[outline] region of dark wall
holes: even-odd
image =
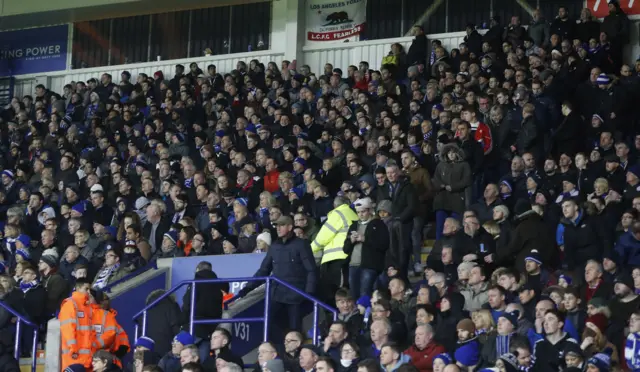
[[[247,52],[250,44],[254,51],[261,40],[264,44],[263,49],[268,49],[270,31],[271,3],[264,2],[251,4],[183,11],[74,23],[72,58],[73,68],[92,67],[154,61],[159,57],[163,60],[203,56],[205,48],[210,48],[214,54],[222,54]]]
[[[426,33],[431,34],[460,31],[464,30],[470,21],[479,27],[484,23],[488,23],[493,8],[493,15],[501,17],[503,25],[508,23],[512,15],[520,16],[523,24],[529,24],[531,17],[515,0],[445,0],[423,25]],[[428,8],[433,4],[436,0],[367,0],[367,26],[363,38],[369,40],[402,37],[417,22]],[[533,8],[539,6],[548,20],[552,20],[555,16],[560,5],[566,6],[572,18],[577,18],[584,4],[583,0],[528,0],[529,5]]]

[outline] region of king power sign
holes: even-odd
[[[307,42],[331,42],[353,40],[364,31],[366,19],[366,0],[306,0],[306,20]]]

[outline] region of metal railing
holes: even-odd
[[[0,306],[17,318],[16,325],[14,348],[14,356],[17,361],[21,360],[20,359],[21,346],[22,326],[23,324],[29,326],[33,328],[33,332],[32,359],[31,368],[32,372],[36,372],[37,356],[37,343],[38,339],[39,325],[36,324],[30,321],[24,316],[20,314],[15,310],[8,306],[4,301],[0,301]]]
[[[268,277],[228,278],[193,280],[183,281],[146,306],[132,317],[135,323],[135,340],[139,339],[140,329],[137,320],[142,316],[142,336],[146,336],[147,322],[147,312],[164,299],[172,294],[180,288],[186,285],[192,285],[190,294],[191,304],[189,319],[189,333],[193,335],[194,325],[201,324],[235,323],[250,322],[264,322],[263,342],[268,341],[269,318],[269,312],[271,299],[270,289],[273,281],[285,287],[313,303],[313,343],[317,346],[318,338],[318,329],[319,307],[333,313],[334,322],[337,317],[337,310],[317,299],[305,292],[276,277],[270,276]],[[264,281],[266,285],[265,292],[264,317],[257,317],[222,319],[194,319],[196,299],[196,292],[197,284],[225,283],[234,282],[255,282],[258,281]],[[239,298],[239,296],[235,296],[225,303],[229,303]]]

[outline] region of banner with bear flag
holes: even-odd
[[[306,20],[307,42],[329,42],[344,41],[348,40],[352,41],[357,40],[358,35],[363,32],[366,20],[366,10],[367,0],[306,0]]]

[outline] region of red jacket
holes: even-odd
[[[481,122],[473,123],[471,125],[472,132],[474,132],[474,136],[475,140],[481,143],[483,147],[484,153],[486,155],[490,153],[493,147],[493,141],[491,131],[489,127],[485,124]]]
[[[411,359],[413,365],[421,372],[433,372],[433,361],[436,356],[442,353],[445,353],[445,348],[434,341],[431,341],[423,350],[419,350],[415,345],[415,344],[408,348],[405,352]]]
[[[279,185],[278,181],[279,175],[280,174],[277,170],[273,170],[273,171],[267,173],[264,177],[264,190],[273,193],[279,189]]]

